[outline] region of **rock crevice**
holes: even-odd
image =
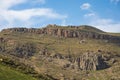
[[[65,69],[68,69],[73,70],[71,69],[76,70],[86,70],[84,71],[89,70],[95,70],[93,71],[98,70],[105,69],[109,67],[110,66],[106,63],[104,58],[102,54],[100,54],[92,52],[85,52],[87,53],[83,53],[82,55],[75,57],[73,57],[69,55],[69,57],[67,57],[63,55],[59,54],[55,54],[51,56],[52,55],[43,54],[39,54],[43,57],[41,58],[46,57],[46,60],[48,60],[49,58],[50,62],[56,63],[61,66]]]

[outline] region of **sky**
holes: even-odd
[[[120,0],[0,0],[0,30],[8,28],[19,27],[35,28],[39,28],[44,27],[49,24],[54,24],[66,26],[69,25],[78,25],[76,26],[83,25],[90,25],[107,32],[120,32]]]

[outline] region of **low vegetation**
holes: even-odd
[[[27,33],[23,30],[27,31],[27,29],[22,29],[15,32],[7,31],[5,30],[0,33],[0,71],[2,71],[0,74],[0,79],[3,80],[51,80],[60,79],[67,80],[65,79],[72,80],[80,80],[84,79],[93,80],[103,80],[101,79],[108,80],[120,80],[119,75],[120,67],[119,69],[120,57],[120,42],[117,40],[117,42],[112,39],[120,39],[118,38],[120,37],[119,33],[114,34],[112,33],[107,33],[95,28],[88,26],[81,26],[83,27],[78,27],[83,33],[87,32],[87,37],[91,33],[97,34],[101,34],[103,38],[89,38],[83,37],[85,38],[77,37],[68,37],[58,36],[53,34],[51,35],[46,32],[40,33],[34,32],[35,28],[32,33],[30,28]],[[58,28],[63,30],[64,29],[70,32],[73,33],[73,30],[75,31],[77,27],[72,26],[66,27],[62,27],[54,25],[50,25],[46,28],[58,30]],[[104,35],[111,36],[104,39]],[[95,35],[96,37],[100,35]],[[110,74],[106,73],[109,72]],[[103,68],[100,67],[103,66]],[[61,33],[62,35],[62,30]]]
[[[0,80],[38,80],[34,78],[29,75],[24,74],[15,70],[10,68],[10,67],[5,65],[1,63],[0,64]]]

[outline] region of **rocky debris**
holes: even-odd
[[[61,59],[65,59],[64,58],[61,54],[57,53],[58,54],[53,55],[53,58]]]
[[[110,67],[106,62],[108,60],[106,56],[105,58],[105,56],[101,54],[102,52],[100,49],[98,53],[91,52],[89,51],[87,52],[82,54],[82,55],[75,57],[74,57],[70,55],[66,56],[67,55],[62,55],[58,53],[51,55],[40,54],[42,58],[46,57],[45,58],[48,62],[52,62],[56,64],[64,69],[68,69],[72,70],[70,69],[75,70],[86,70],[84,71],[89,70],[99,70],[104,69]],[[112,59],[112,62],[114,62],[114,59]],[[110,58],[109,60],[111,60]]]
[[[13,55],[20,58],[28,58],[34,55],[37,51],[36,46],[32,43],[26,42],[28,43],[18,43],[12,48],[10,52],[7,52],[8,54]]]
[[[41,55],[47,56],[48,54],[48,52],[46,48],[39,52],[40,54]]]

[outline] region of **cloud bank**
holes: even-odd
[[[11,27],[24,26],[26,25],[29,26],[36,24],[40,24],[42,22],[46,20],[44,19],[49,20],[55,20],[53,19],[60,20],[64,20],[64,19],[68,17],[66,15],[57,13],[56,11],[50,8],[33,8],[21,10],[16,10],[12,9],[13,7],[18,5],[27,3],[29,2],[33,4],[33,3],[36,4],[45,4],[45,0],[0,0],[0,29]],[[41,21],[36,21],[39,20]],[[37,22],[39,23],[36,23]]]

